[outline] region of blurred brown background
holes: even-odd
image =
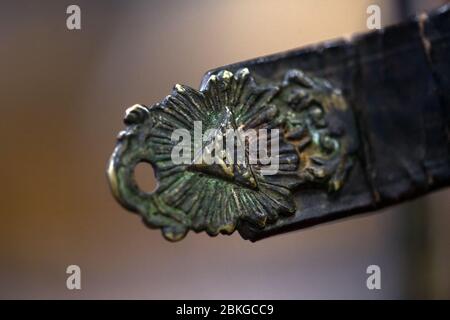
[[[367,5],[376,3],[382,8],[382,25],[392,24],[412,13],[437,7],[445,1],[279,0],[189,1],[16,1],[0,1],[0,135],[1,218],[0,231],[0,298],[276,298],[450,298],[450,190],[441,191],[424,198],[377,213],[271,238],[253,244],[241,239],[238,234],[210,238],[204,234],[189,234],[185,240],[174,244],[164,240],[159,231],[146,229],[138,217],[123,210],[111,196],[105,174],[106,163],[114,147],[116,134],[123,128],[122,119],[126,107],[136,103],[152,104],[167,95],[176,82],[198,87],[203,73],[211,68],[324,40],[366,31]],[[66,266],[78,264],[82,271],[82,291],[66,290]],[[382,274],[382,290],[369,291],[366,287],[366,267],[371,264],[380,265]],[[74,3],[81,7],[81,31],[69,31],[66,27],[66,7]]]

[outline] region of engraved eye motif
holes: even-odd
[[[173,241],[183,238],[189,230],[204,231],[213,236],[221,233],[230,234],[243,223],[256,228],[263,228],[281,218],[294,214],[297,208],[291,191],[305,183],[329,184],[338,189],[344,177],[342,162],[348,152],[342,147],[341,138],[328,131],[326,119],[327,113],[332,111],[327,97],[330,89],[319,80],[308,77],[296,70],[288,72],[280,83],[257,84],[247,69],[240,69],[234,73],[225,70],[210,76],[199,91],[182,85],[175,85],[173,92],[160,103],[148,108],[136,105],[128,109],[124,120],[134,134],[125,135],[119,140],[110,162],[108,174],[114,195],[127,208],[140,214],[148,225],[160,228],[167,239]],[[132,176],[133,166],[142,161],[150,162],[154,167],[159,184],[156,190],[150,194],[139,190]],[[178,147],[183,152],[183,161],[174,161],[173,155],[179,153]],[[182,142],[173,138],[173,132],[181,132]]]

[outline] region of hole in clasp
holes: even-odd
[[[140,162],[135,166],[134,171],[134,178],[140,190],[147,193],[153,193],[157,188],[158,183],[156,178],[155,171],[151,164],[146,162]]]

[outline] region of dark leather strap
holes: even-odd
[[[222,69],[233,71],[246,67],[256,76],[267,79],[279,79],[289,69],[300,69],[314,76],[326,79],[342,90],[353,110],[354,119],[347,119],[356,123],[358,142],[356,160],[344,186],[337,194],[331,194],[323,190],[300,189],[296,194],[298,212],[292,217],[281,220],[261,230],[242,225],[239,230],[244,238],[255,240],[362,212],[373,210],[409,199],[450,184],[450,6],[446,6],[426,16],[420,16],[401,24],[358,36],[349,41],[341,40],[248,61],[223,67],[210,71],[207,75]]]

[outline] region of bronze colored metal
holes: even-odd
[[[225,70],[210,76],[200,91],[177,84],[172,92],[164,101],[149,108],[137,104],[126,111],[125,122],[127,128],[119,134],[118,143],[110,162],[108,174],[114,196],[125,207],[140,214],[151,227],[159,227],[167,239],[173,241],[182,239],[190,228],[196,232],[205,231],[212,236],[221,233],[230,234],[245,223],[257,228],[263,228],[286,216],[292,216],[297,210],[292,192],[304,185],[316,185],[331,191],[336,191],[342,186],[347,171],[351,165],[351,151],[355,149],[352,139],[354,128],[343,127],[340,118],[351,112],[340,91],[324,80],[310,77],[298,70],[289,70],[280,81],[254,80],[248,69],[244,68],[233,73]],[[195,122],[201,122],[203,134],[211,129],[225,135],[227,129],[239,130],[279,129],[281,134],[278,172],[272,175],[265,175],[261,172],[269,164],[243,162],[211,164],[196,163],[193,149],[190,164],[175,164],[171,155],[178,142],[172,139],[172,133],[178,129],[186,129],[193,138]],[[138,189],[133,177],[133,169],[140,162],[149,162],[155,170],[159,185],[153,193],[146,193]],[[206,140],[201,147],[204,151],[210,141]]]

